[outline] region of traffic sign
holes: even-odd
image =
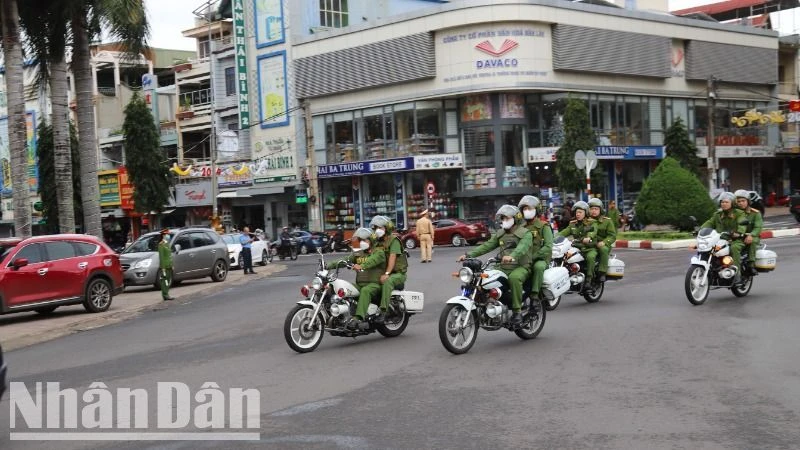
[[[588,166],[588,170],[592,170],[597,167],[598,160],[596,154],[594,150],[589,150],[586,154],[586,165]]]
[[[586,154],[583,150],[577,150],[575,154],[574,159],[576,165],[578,169],[583,169],[586,167],[586,163],[587,159]]]

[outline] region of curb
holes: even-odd
[[[663,241],[639,240],[617,240],[613,248],[623,248],[646,249],[660,250],[684,248],[696,241],[693,239],[681,239],[683,240]],[[767,230],[761,232],[760,237],[764,239],[792,236],[800,235],[800,228],[791,228],[787,229]]]

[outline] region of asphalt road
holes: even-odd
[[[713,291],[705,306],[693,307],[684,297],[683,282],[690,251],[617,250],[627,265],[626,279],[608,285],[603,299],[595,305],[571,295],[548,317],[540,337],[526,343],[507,331],[479,332],[477,343],[467,355],[453,356],[442,347],[437,334],[438,317],[446,299],[457,293],[459,283],[451,278],[459,248],[436,248],[433,264],[419,264],[413,252],[409,288],[426,292],[426,312],[414,317],[403,336],[389,340],[376,334],[354,340],[326,335],[316,352],[299,356],[285,345],[282,328],[285,316],[299,296],[298,287],[310,281],[316,263],[312,256],[302,257],[281,274],[186,304],[147,313],[131,321],[70,336],[8,353],[10,376],[18,382],[57,381],[64,387],[84,388],[98,380],[111,387],[154,388],[156,382],[181,381],[196,389],[209,380],[222,386],[260,389],[261,442],[9,442],[9,432],[0,433],[1,448],[171,448],[372,448],[639,448],[744,449],[797,448],[800,436],[800,310],[794,276],[800,272],[800,238],[767,240],[767,244],[780,255],[777,271],[758,277],[748,298],[734,298],[729,291]],[[0,404],[0,424],[9,425],[8,394]]]

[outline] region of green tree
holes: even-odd
[[[17,0],[0,0],[0,19],[2,30],[2,40],[7,98],[9,146],[12,181],[12,191],[14,210],[14,222],[16,236],[29,237],[32,233],[30,194],[28,183],[28,162],[26,120],[23,78],[23,64],[22,47],[20,38],[19,17]]]
[[[150,110],[142,97],[136,92],[124,111],[125,118],[123,125],[123,143],[127,159],[127,167],[130,181],[134,189],[133,197],[136,210],[141,213],[146,213],[163,210],[170,197],[170,176],[166,157],[160,147],[160,134],[155,124]]]
[[[39,166],[39,194],[44,207],[43,212],[48,232],[53,233],[75,232],[74,223],[72,229],[67,230],[63,223],[63,201],[60,196],[60,188],[58,187],[54,135],[53,127],[43,122],[38,128],[37,151]],[[82,213],[81,206],[80,188],[79,147],[76,128],[69,122],[71,177],[70,190],[72,197],[69,203],[73,208],[72,217],[81,217]]]
[[[586,186],[585,181],[585,170],[577,168],[574,161],[576,151],[581,150],[585,151],[593,150],[596,144],[596,136],[590,125],[589,112],[585,101],[571,97],[567,99],[563,122],[564,138],[563,143],[558,150],[556,156],[556,165],[555,170],[559,189],[566,193],[584,190]],[[592,192],[601,192],[605,184],[605,172],[601,163],[591,171]]]
[[[689,171],[681,167],[677,160],[667,156],[645,181],[637,201],[636,208],[637,218],[644,224],[671,225],[684,230],[691,229],[693,224],[688,217],[695,216],[700,223],[711,216],[715,210],[715,206],[706,188],[696,176]]]
[[[690,138],[687,129],[679,116],[666,131],[665,139],[666,155],[677,160],[681,167],[689,171],[698,177],[701,175],[701,160],[697,155],[697,148]]]

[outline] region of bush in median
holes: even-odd
[[[646,179],[636,204],[636,215],[643,224],[671,225],[683,230],[690,230],[693,225],[689,217],[694,216],[701,223],[711,216],[715,210],[715,206],[706,189],[696,176],[689,171],[681,167],[675,159],[667,157],[659,165],[650,177]]]

